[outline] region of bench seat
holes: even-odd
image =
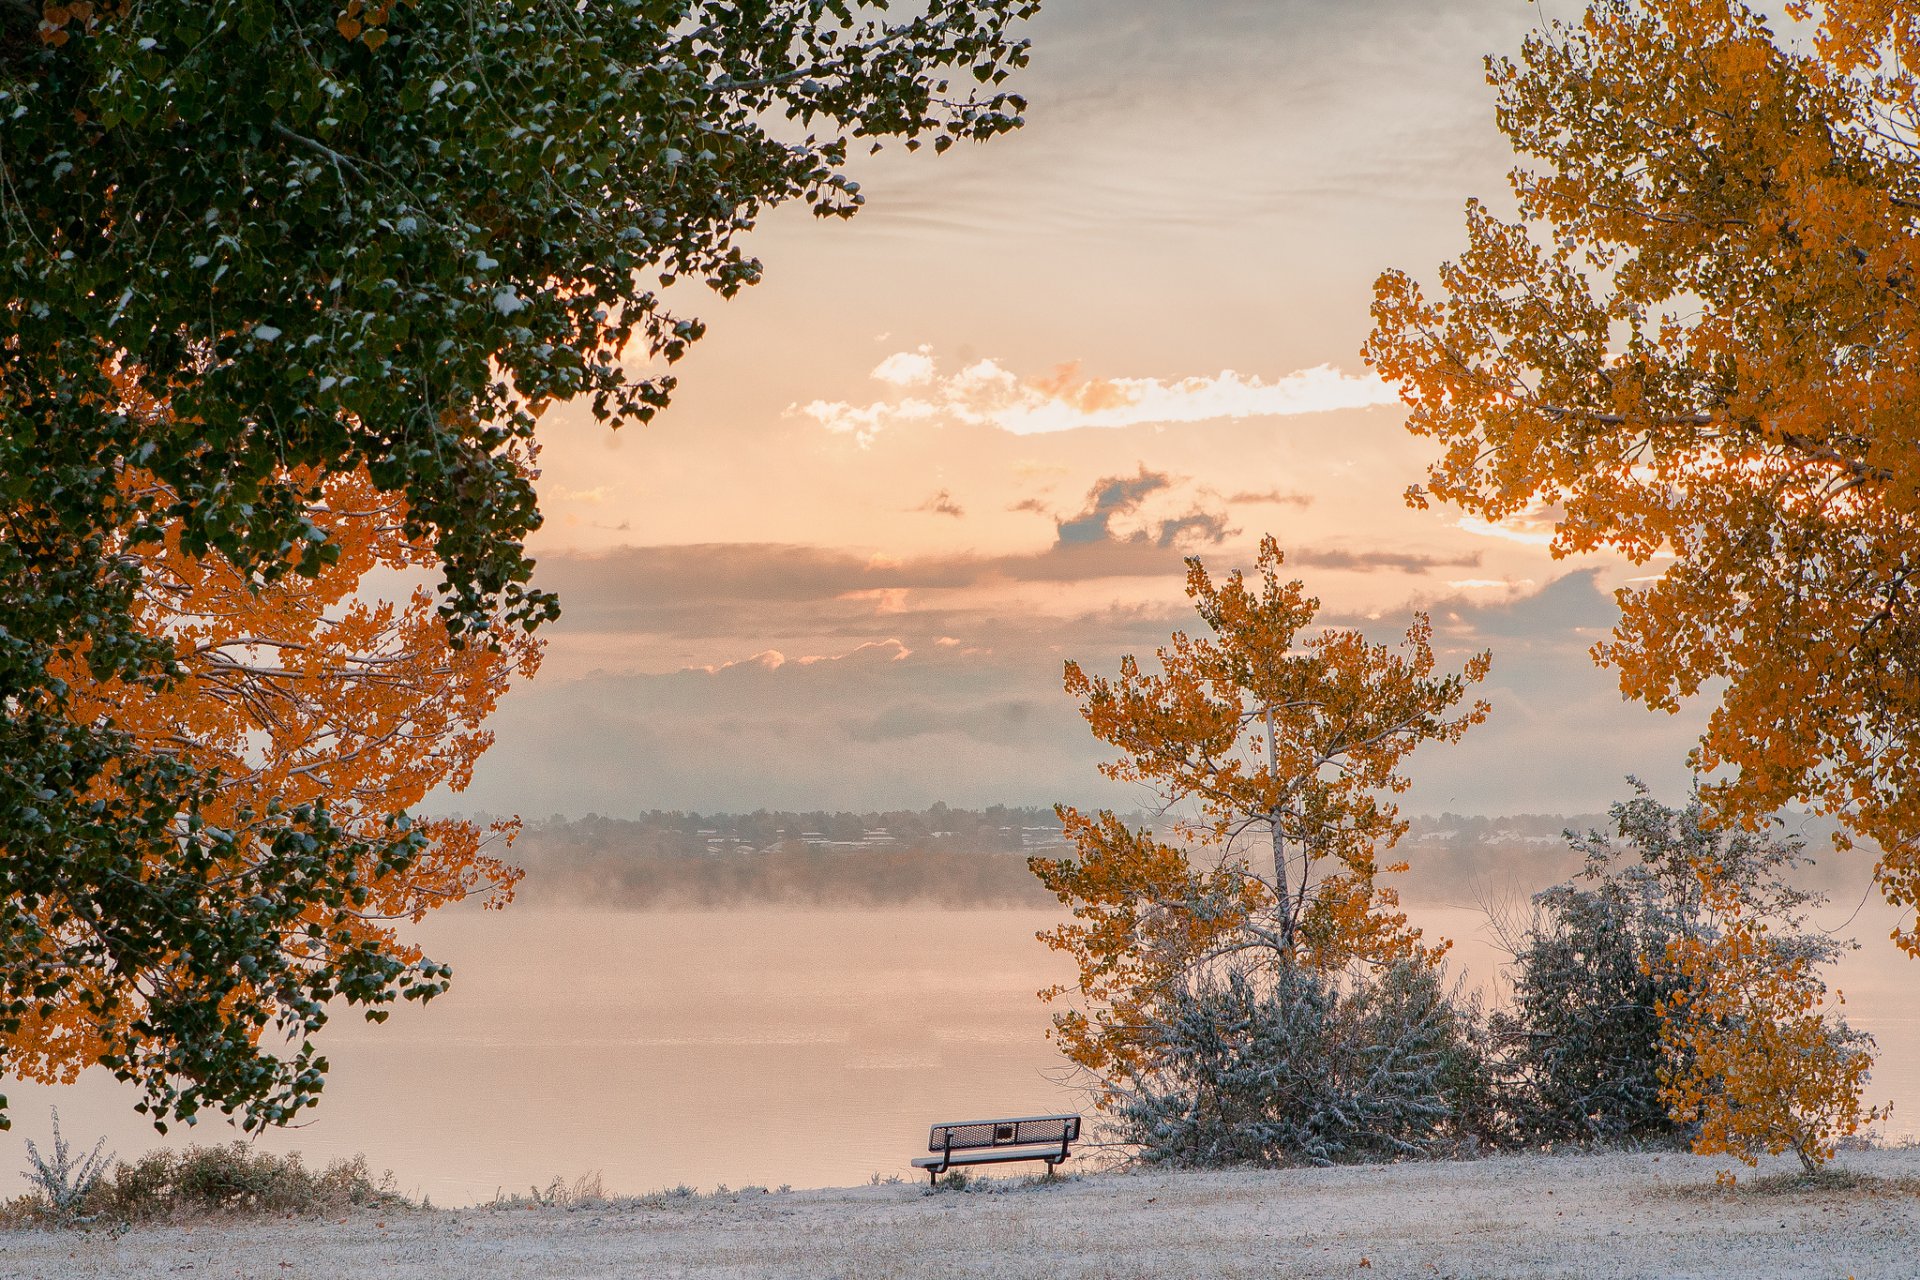
[[[1070,1144],[1079,1138],[1081,1118],[1076,1113],[943,1123],[931,1127],[928,1146],[930,1155],[911,1159],[912,1167],[928,1169],[930,1182],[937,1184],[938,1175],[953,1167],[1040,1159],[1051,1169],[1070,1156]]]

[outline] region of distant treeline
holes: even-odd
[[[720,815],[658,810],[626,819],[594,815],[530,822],[509,857],[528,871],[520,893],[527,902],[591,903],[628,907],[707,907],[754,903],[815,907],[923,904],[962,907],[1043,907],[1056,905],[1027,868],[1027,857],[1070,853],[1051,809],[1003,807],[963,809],[937,804],[928,809],[875,812],[780,811]],[[1581,860],[1569,850],[1563,832],[1607,828],[1603,814],[1484,817],[1444,814],[1414,818],[1410,834],[1383,862],[1406,861],[1411,870],[1393,879],[1408,901],[1469,904],[1484,897],[1538,890],[1579,872]],[[1130,820],[1172,839],[1169,823],[1135,813]]]
[[[528,871],[521,892],[528,901],[562,900],[624,906],[699,907],[754,902],[813,907],[924,904],[988,907],[1043,906],[1053,902],[1027,868],[1028,855],[1066,851],[1061,825],[1051,809],[996,806],[972,811],[937,803],[929,809],[874,812],[782,811],[707,815],[676,811],[651,811],[633,819],[559,817],[528,824],[510,858]]]

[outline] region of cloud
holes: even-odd
[[[1219,545],[1239,530],[1228,525],[1224,514],[1204,512],[1196,509],[1183,516],[1161,522],[1155,542],[1161,548],[1201,545]]]
[[[1462,600],[1434,606],[1435,617],[1445,614],[1456,625],[1470,629],[1475,636],[1498,646],[1503,643],[1561,646],[1584,655],[1596,636],[1610,630],[1619,619],[1619,607],[1613,596],[1599,586],[1600,569],[1587,569],[1565,573],[1538,590],[1506,601]]]
[[[977,361],[950,375],[941,375],[928,346],[915,351],[894,353],[874,368],[872,378],[896,390],[892,397],[863,404],[820,400],[789,406],[789,413],[813,419],[830,431],[853,435],[863,446],[889,428],[911,424],[939,423],[993,427],[1016,434],[1294,415],[1395,404],[1398,396],[1373,375],[1349,375],[1327,363],[1269,380],[1228,371],[1179,379],[1082,377],[1078,364],[1061,365],[1044,374],[1022,378],[992,358]]]
[[[1066,545],[1106,541],[1112,537],[1111,522],[1116,515],[1125,515],[1136,511],[1149,495],[1170,487],[1171,481],[1167,474],[1148,472],[1142,464],[1136,477],[1103,477],[1089,490],[1086,508],[1071,519],[1056,521],[1058,544]]]
[[[1495,524],[1474,516],[1463,516],[1455,524],[1463,532],[1477,537],[1494,538],[1533,546],[1548,547],[1554,542],[1558,526],[1565,518],[1564,510],[1559,504],[1533,503],[1525,510],[1514,514]]]
[[[543,676],[502,703],[499,742],[481,761],[475,787],[459,801],[505,811],[630,813],[654,807],[746,811],[760,806],[878,808],[932,803],[1138,803],[1137,793],[1104,784],[1094,766],[1107,756],[1059,688],[1065,656],[1107,673],[1129,652],[1146,661],[1175,629],[1195,625],[1185,606],[1044,612],[941,606],[882,618],[860,599],[826,598],[817,607],[841,612],[849,637],[838,645],[743,643],[734,662],[659,671],[596,670],[574,678]],[[1593,628],[1608,626],[1618,612],[1592,573],[1576,571],[1528,595],[1505,601],[1441,600],[1431,606],[1445,667],[1484,646],[1494,649],[1493,677],[1474,691],[1494,702],[1494,716],[1456,746],[1425,747],[1412,759],[1411,811],[1595,811],[1618,795],[1624,773],[1639,773],[1665,792],[1685,790],[1684,754],[1705,716],[1700,705],[1668,717],[1622,701],[1614,673],[1596,668],[1586,652]],[[817,563],[808,590],[829,590],[836,575],[946,575],[931,562],[874,570],[859,556]],[[736,548],[726,556],[695,548],[685,563],[709,567],[750,552],[764,557],[772,577],[805,569],[805,562],[778,548]],[[1030,566],[1081,556],[1165,555],[1150,546],[1086,544],[1030,558]],[[1328,625],[1356,625],[1389,644],[1406,623],[1404,610],[1374,621],[1321,615]],[[790,625],[795,603],[770,610],[762,602],[746,623]],[[626,585],[607,559],[596,565],[610,588]],[[751,576],[735,568],[721,587],[736,590]]]
[[[1220,544],[1240,530],[1230,526],[1224,513],[1206,511],[1196,504],[1183,512],[1169,516],[1144,518],[1141,526],[1123,534],[1112,526],[1116,517],[1134,517],[1154,495],[1173,492],[1177,483],[1165,473],[1150,472],[1142,464],[1134,477],[1103,477],[1088,491],[1086,507],[1066,520],[1056,517],[1056,549],[1111,543],[1152,545],[1161,549]]]
[[[921,699],[900,702],[869,716],[850,717],[842,723],[847,736],[857,743],[885,743],[952,735],[1007,747],[1025,744],[1052,748],[1055,744],[1047,740],[1064,719],[1057,700],[1032,697],[995,699],[986,703],[943,706]]]
[[[873,369],[870,376],[877,381],[901,387],[922,385],[932,380],[936,370],[930,347],[924,345],[912,352],[898,352],[888,357]]]
[[[1305,494],[1287,493],[1277,489],[1261,491],[1240,491],[1228,496],[1225,500],[1234,505],[1254,505],[1258,504],[1291,505],[1303,507],[1311,506],[1314,501],[1313,495]]]
[[[861,643],[846,653],[805,655],[790,657],[778,649],[765,649],[744,659],[715,664],[704,664],[682,668],[688,672],[699,672],[711,675],[740,671],[773,672],[792,664],[804,667],[824,662],[903,661],[911,657],[914,651],[895,636],[884,640]]]
[[[881,617],[919,616],[935,634],[963,635],[945,612],[952,593],[1017,583],[1074,583],[1117,578],[1179,578],[1182,554],[1143,533],[1125,538],[1053,545],[1039,551],[990,556],[969,553],[889,561],[830,549],[782,544],[722,544],[629,548],[592,556],[548,556],[541,561],[541,581],[559,591],[563,604],[560,632],[689,637],[765,637],[764,648],[774,634],[863,634]]]
[[[943,488],[913,510],[917,511],[945,515],[956,518],[964,517],[964,509],[955,502],[947,489]]]
[[[597,505],[605,503],[609,496],[608,486],[602,485],[589,489],[571,489],[560,486],[556,486],[541,493],[543,500],[572,502]]]
[[[1480,564],[1481,558],[1477,553],[1466,556],[1436,556],[1405,552],[1381,551],[1356,551],[1334,548],[1306,548],[1285,553],[1286,563],[1294,565],[1365,573],[1386,570],[1417,574],[1440,568],[1473,568]]]

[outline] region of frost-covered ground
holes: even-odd
[[[1842,1166],[1862,1176],[1853,1186],[1813,1190],[1716,1190],[1711,1162],[1675,1155],[1538,1156],[1319,1171],[1091,1175],[1048,1185],[1014,1177],[974,1191],[927,1194],[919,1184],[655,1201],[608,1208],[420,1211],[332,1220],[260,1220],[132,1230],[123,1234],[33,1231],[0,1233],[0,1277],[92,1278],[164,1276],[414,1280],[735,1277],[1224,1277],[1354,1276],[1387,1277],[1908,1277],[1920,1272],[1920,1150],[1848,1153]]]

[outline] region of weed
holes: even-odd
[[[53,1152],[51,1159],[44,1158],[32,1140],[25,1142],[30,1168],[21,1175],[46,1202],[47,1213],[56,1223],[71,1224],[86,1221],[83,1210],[99,1183],[112,1156],[103,1154],[106,1142],[103,1136],[88,1155],[76,1161],[61,1131],[56,1107],[52,1112]]]
[[[545,1187],[531,1186],[525,1196],[518,1193],[507,1195],[498,1190],[493,1200],[487,1207],[494,1209],[545,1208],[559,1208],[569,1210],[604,1207],[610,1202],[604,1189],[601,1172],[595,1171],[580,1176],[571,1183],[557,1176]]]

